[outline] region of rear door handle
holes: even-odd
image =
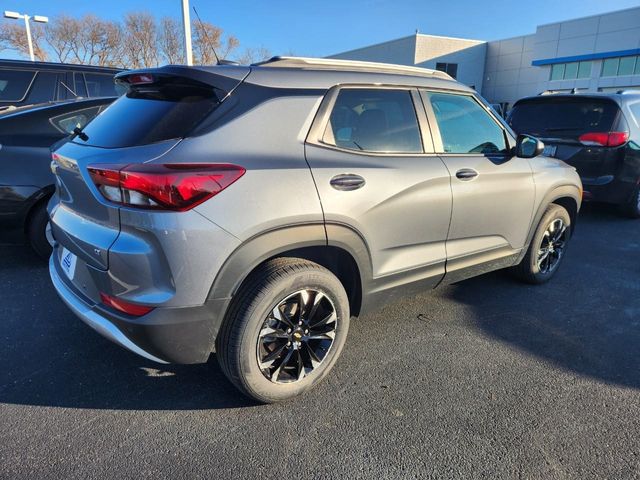
[[[344,191],[350,191],[358,189],[365,185],[365,179],[359,175],[353,174],[339,174],[330,179],[330,183],[333,188],[337,190]]]
[[[456,177],[461,180],[470,180],[478,176],[478,172],[470,168],[465,168],[458,170],[456,173]]]

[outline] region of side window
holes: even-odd
[[[415,110],[411,94],[408,90],[374,89],[355,89],[345,88],[340,91],[332,110],[323,138],[324,143],[352,150],[382,153],[423,153],[423,148]]]
[[[101,107],[98,106],[76,111],[70,112],[57,116],[51,118],[50,121],[54,127],[64,134],[72,134],[75,128],[82,128],[98,114]]]
[[[85,77],[88,90],[89,97],[94,97],[115,96],[116,92],[114,80],[113,76],[109,74],[101,74],[85,73]]]
[[[87,91],[82,73],[75,72],[73,75],[74,81],[74,91],[78,97],[87,97]]]
[[[34,80],[26,100],[30,104],[35,104],[52,101],[56,99],[56,81],[57,77],[55,72],[39,71]]]
[[[21,101],[26,94],[36,74],[36,71],[24,70],[0,70],[0,101]]]
[[[465,153],[492,154],[506,152],[507,148],[503,130],[486,111],[471,96],[428,92],[426,95],[429,100],[434,112],[442,140],[444,153],[467,154]]]

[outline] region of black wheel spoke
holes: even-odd
[[[287,354],[283,357],[279,357],[283,359],[282,360],[276,367],[274,371],[271,374],[271,378],[275,381],[277,381],[281,372],[284,366],[285,368],[293,355],[294,349],[292,348],[288,348]]]
[[[261,368],[271,368],[276,361],[280,358],[287,347],[287,343],[284,343],[280,346],[275,348],[274,350],[261,360],[260,364]]]

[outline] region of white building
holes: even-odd
[[[472,86],[490,102],[513,104],[517,99],[547,91],[570,91],[574,88],[584,91],[614,91],[640,87],[640,7],[539,26],[533,34],[490,42],[418,34],[334,55],[330,58],[376,61],[418,66],[446,71],[463,83]]]

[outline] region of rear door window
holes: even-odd
[[[505,152],[507,148],[504,130],[472,96],[446,93],[426,92],[439,128],[443,146],[443,153],[462,154],[492,154]]]
[[[509,125],[518,133],[525,133],[545,137],[577,138],[582,134],[588,132],[607,132],[611,131],[620,108],[612,101],[607,99],[589,98],[555,98],[550,97],[517,103],[509,114]]]
[[[76,96],[81,97],[87,97],[87,91],[83,75],[84,74],[75,72],[73,75],[74,81],[74,89]]]
[[[0,101],[5,102],[11,101],[18,102],[23,100],[33,80],[36,75],[36,71],[26,70],[0,70]]]
[[[415,110],[410,90],[376,89],[357,89],[345,88],[339,92],[323,136],[323,143],[351,150],[381,153],[423,153],[423,148]]]
[[[88,93],[89,97],[93,97],[116,96],[116,89],[114,81],[114,76],[110,74],[103,74],[85,73],[86,84],[88,89]]]
[[[74,138],[75,142],[106,148],[118,148],[143,145],[186,136],[219,105],[219,98],[223,97],[216,88],[190,85],[171,85],[169,86],[146,86],[132,89],[99,114],[84,130],[87,139]]]

